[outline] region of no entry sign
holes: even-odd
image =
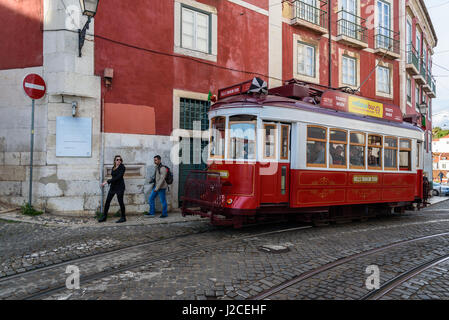
[[[46,86],[44,81],[41,76],[40,76],[36,74],[29,74],[24,78],[23,83],[23,87],[26,94],[32,99],[39,99],[43,97],[45,93],[46,89]]]

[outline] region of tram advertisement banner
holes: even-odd
[[[334,90],[327,90],[322,94],[320,106],[340,111],[348,112],[380,118],[391,121],[402,122],[402,113],[399,107],[391,104],[378,102],[353,95]]]
[[[353,96],[350,96],[348,100],[348,110],[349,112],[381,118],[383,117],[383,104],[369,100],[364,99]]]

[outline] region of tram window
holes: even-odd
[[[411,141],[408,139],[400,139],[400,143],[399,162],[400,170],[411,170]]]
[[[312,126],[307,126],[307,166],[315,166],[326,167],[326,137],[327,129],[322,127]]]
[[[368,167],[371,169],[381,169],[382,167],[382,137],[377,135],[368,135],[368,155],[367,159],[368,163]]]
[[[231,159],[255,159],[256,151],[256,116],[240,115],[237,116],[233,116],[229,118],[230,138],[229,152]]]
[[[330,142],[329,146],[330,160],[330,167],[340,167],[345,168],[347,163],[346,158],[347,135],[347,131],[335,129],[330,129]]]
[[[365,168],[365,133],[351,132],[350,135],[350,151],[349,149],[350,154],[349,158],[350,162],[350,167],[353,168]]]
[[[384,140],[384,168],[387,170],[397,170],[397,153],[398,145],[397,138],[393,137],[385,137]]]
[[[225,123],[226,121],[224,117],[216,117],[211,120],[210,148],[210,156],[213,158],[223,158],[225,150]]]
[[[264,153],[263,151],[264,158],[273,159],[277,158],[276,157],[276,124],[264,124]]]
[[[422,142],[420,141],[418,141],[417,144],[416,161],[416,167],[419,168],[420,166],[420,157],[422,145]]]
[[[288,159],[289,157],[288,152],[289,154],[289,126],[287,125],[281,125],[281,151],[280,158],[283,159]]]

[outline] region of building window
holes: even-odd
[[[418,61],[420,60],[421,52],[421,36],[419,31],[417,29],[416,31],[416,37],[415,41],[416,43],[415,47],[416,45],[416,49],[418,60]]]
[[[264,158],[269,159],[275,159],[276,157],[276,124],[264,124],[264,149],[263,154]]]
[[[344,130],[334,129],[330,129],[329,153],[330,155],[330,167],[337,167],[346,168],[346,163],[347,163],[346,159],[347,141],[347,132]]]
[[[405,170],[410,171],[411,169],[411,140],[409,139],[400,139],[400,145],[399,162],[400,170]]]
[[[314,126],[307,126],[307,166],[311,166],[324,167],[326,166],[326,153],[327,129],[322,127]]]
[[[390,4],[386,2],[381,1],[377,1],[377,18],[378,30],[377,43],[377,47],[383,48],[389,50],[393,50],[392,45],[392,36],[390,28]]]
[[[411,103],[412,99],[411,97],[412,93],[410,92],[412,92],[411,87],[411,80],[410,76],[407,75],[407,102],[410,103]]]
[[[386,67],[378,66],[377,69],[377,91],[383,93],[390,94],[390,69]]]
[[[407,63],[412,63],[412,58],[411,54],[412,48],[412,24],[410,19],[408,15],[407,17],[406,28],[406,43],[407,59]]]
[[[225,127],[226,119],[223,117],[216,117],[211,120],[210,148],[210,154],[211,158],[223,158],[225,151]]]
[[[426,46],[425,41],[423,41],[423,53],[422,57],[423,55],[422,64],[423,70],[426,71],[427,69],[426,64],[427,66],[427,44]]]
[[[181,26],[182,33],[181,42],[181,47],[185,48],[199,51],[207,53],[210,53],[210,21],[211,19],[210,14],[204,13],[193,9],[189,7],[182,6],[182,13],[181,17],[182,21]]]
[[[394,137],[385,137],[384,140],[384,168],[387,170],[397,170],[397,159],[398,143],[398,139]]]
[[[299,74],[305,75],[311,77],[315,77],[315,47],[304,43],[298,42],[297,53],[297,63],[298,67],[297,71]]]
[[[290,126],[286,125],[281,125],[281,151],[280,158],[283,159],[287,159],[288,161],[289,155],[289,146]]]
[[[368,163],[368,168],[371,169],[381,169],[382,167],[382,137],[377,135],[368,135],[368,155],[367,159]]]
[[[355,132],[351,132],[350,135],[350,166],[351,168],[355,168],[364,169],[365,167],[365,134],[363,133]]]
[[[353,86],[357,85],[356,84],[356,59],[348,56],[343,56],[342,59],[342,83],[345,84]]]
[[[418,113],[419,113],[419,108],[418,106],[420,102],[419,101],[419,87],[416,83],[415,85],[415,108]]]

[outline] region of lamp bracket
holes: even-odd
[[[90,16],[88,16],[88,19],[82,30],[80,29],[78,29],[79,37],[79,57],[81,57],[81,50],[84,44],[86,33],[87,29],[88,30],[90,22],[92,17]]]

